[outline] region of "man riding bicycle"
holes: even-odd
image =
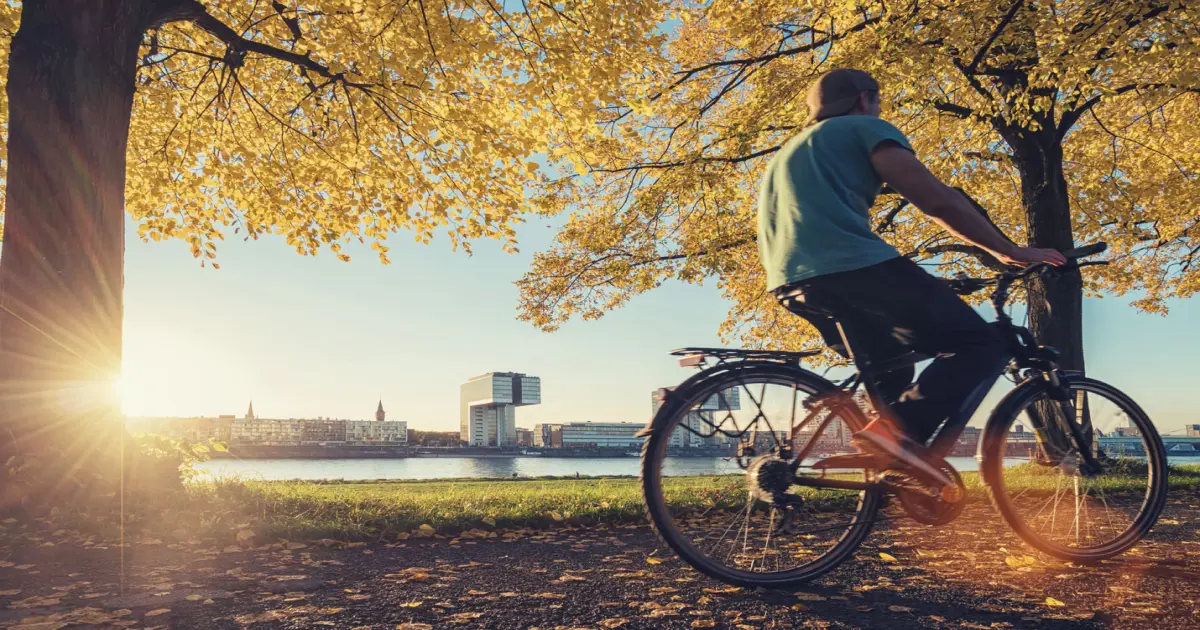
[[[1056,250],[1016,247],[958,192],[940,181],[917,159],[907,138],[894,126],[880,118],[879,85],[867,72],[842,68],[824,74],[809,89],[807,101],[811,115],[805,128],[782,147],[769,163],[760,186],[758,240],[761,259],[767,274],[767,286],[785,308],[811,322],[831,348],[848,357],[835,320],[855,334],[856,350],[877,361],[915,351],[935,358],[914,382],[912,366],[879,376],[879,388],[896,417],[881,416],[853,435],[855,446],[872,455],[885,457],[938,479],[944,474],[928,462],[924,445],[946,418],[1007,359],[1004,344],[994,329],[940,280],[928,274],[871,230],[868,213],[885,182],[949,233],[984,250],[1003,263],[1021,266],[1039,262],[1062,266],[1067,260]]]

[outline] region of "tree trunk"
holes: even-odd
[[[1066,250],[1074,247],[1068,190],[1063,171],[1062,142],[1055,137],[1054,129],[1051,125],[1048,130],[1015,147],[1017,165],[1021,175],[1023,204],[1026,212],[1027,237],[1030,247]],[[1061,354],[1060,364],[1067,369],[1083,371],[1084,367],[1082,320],[1082,280],[1078,271],[1038,276],[1029,283],[1028,310],[1031,330],[1041,344],[1055,347]]]
[[[0,258],[0,455],[37,458],[34,483],[0,498],[0,510],[16,502],[51,501],[99,477],[119,477],[124,432],[116,387],[121,363],[125,160],[140,41],[149,22],[150,0],[24,0],[19,30],[12,41],[7,90],[9,101],[8,165],[3,248]]]

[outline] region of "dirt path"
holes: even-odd
[[[1118,560],[1095,567],[1076,567],[1039,558],[1029,567],[1015,561],[1029,553],[984,505],[971,506],[958,521],[940,530],[901,522],[878,529],[853,561],[799,593],[737,590],[701,577],[672,556],[645,526],[569,529],[481,539],[426,539],[351,545],[291,544],[248,550],[216,550],[208,546],[136,544],[126,550],[123,593],[118,549],[69,545],[9,549],[0,565],[0,625],[41,624],[39,628],[76,627],[285,628],[333,627],[342,628],[762,628],[1200,628],[1200,497],[1175,498],[1150,540]]]

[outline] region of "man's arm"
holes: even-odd
[[[878,146],[871,155],[871,162],[881,179],[953,235],[986,250],[1003,263],[1022,265],[1037,262],[1045,262],[1056,265],[1065,264],[1065,258],[1056,250],[1017,247],[975,209],[965,197],[939,180],[908,150],[894,143],[886,143]]]

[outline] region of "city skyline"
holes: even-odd
[[[454,431],[459,425],[459,385],[467,378],[499,367],[541,376],[544,402],[522,410],[522,426],[565,421],[645,422],[649,416],[644,392],[682,382],[692,371],[679,367],[668,351],[685,346],[722,345],[716,333],[729,308],[713,282],[696,286],[673,281],[596,321],[572,321],[549,335],[515,319],[518,293],[512,283],[527,269],[531,254],[550,245],[555,225],[541,222],[520,227],[521,253],[503,254],[496,243],[478,242],[472,255],[452,251],[444,236],[420,246],[401,233],[392,239],[392,265],[381,266],[367,247],[346,246],[354,261],[346,265],[328,255],[301,257],[275,237],[247,243],[233,237],[218,248],[219,271],[199,267],[182,242],[141,243],[131,222],[128,227],[125,334],[124,411],[127,416],[212,416],[242,412],[250,399],[274,417],[371,417],[367,401],[388,400],[389,415],[428,431]],[[1085,343],[1090,374],[1118,385],[1146,408],[1165,434],[1191,423],[1190,358],[1200,352],[1200,337],[1187,322],[1200,319],[1200,300],[1173,301],[1169,318],[1136,313],[1125,298],[1085,299]]]

